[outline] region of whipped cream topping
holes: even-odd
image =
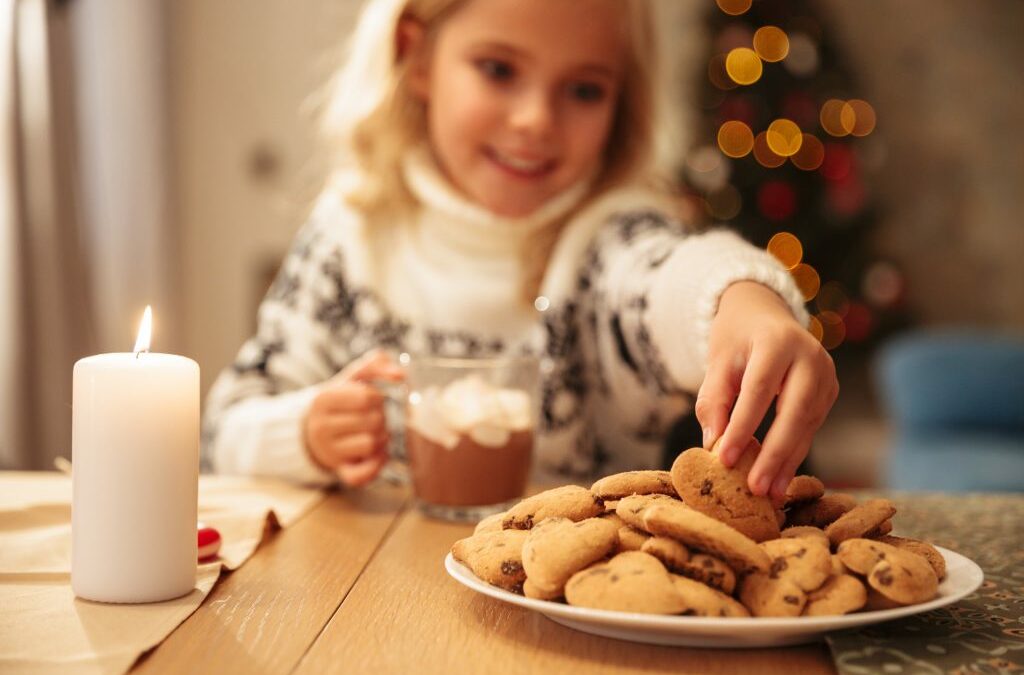
[[[452,382],[444,387],[432,386],[410,394],[408,426],[426,438],[451,450],[458,444],[460,435],[468,435],[472,441],[482,446],[496,448],[506,445],[513,432],[529,430],[533,426],[532,403],[528,393],[519,389],[500,388],[490,384],[478,375],[471,375]]]

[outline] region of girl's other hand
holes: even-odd
[[[721,461],[728,467],[736,463],[776,397],[776,416],[764,440],[763,447],[748,475],[748,484],[754,495],[768,495],[777,502],[783,500],[787,486],[809,450],[814,434],[822,424],[838,395],[839,387],[832,359],[816,338],[798,324],[785,302],[772,290],[758,283],[744,281],[730,285],[723,294],[710,332],[708,368],[695,405],[695,413],[704,431],[704,446],[709,448],[720,437],[722,444]]]
[[[355,361],[333,377],[313,401],[304,422],[303,436],[306,448],[313,461],[321,467],[336,472],[342,482],[349,486],[362,486],[374,478],[387,462],[390,437],[387,431],[383,404],[385,396],[370,383],[375,380],[400,381],[404,380],[404,372],[383,350],[373,350]]]

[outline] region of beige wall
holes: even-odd
[[[1024,90],[1019,72],[1024,55],[1024,5],[1016,0],[986,0],[975,2],[935,2],[931,0],[888,0],[870,3],[824,0],[834,30],[878,113],[878,138],[885,142],[885,160],[874,182],[882,215],[877,243],[879,250],[902,262],[910,278],[910,305],[927,325],[964,324],[1024,332],[1024,157]]]
[[[303,176],[310,175],[312,121],[299,110],[329,70],[329,54],[337,51],[360,4],[355,0],[296,2],[285,0],[177,0],[171,4],[170,41],[173,169],[172,216],[181,240],[181,286],[185,324],[183,351],[199,361],[204,393],[222,367],[232,359],[242,340],[252,332],[253,304],[262,292],[260,271],[283,253],[301,220]]]

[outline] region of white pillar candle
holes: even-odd
[[[188,594],[195,586],[197,562],[197,508],[199,453],[199,366],[192,360],[181,356],[141,351],[138,344],[135,353],[102,354],[81,359],[74,366],[72,452],[72,589],[78,597],[102,602],[135,603],[162,601]]]

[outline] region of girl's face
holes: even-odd
[[[426,103],[429,141],[445,175],[466,196],[496,214],[513,217],[527,215],[554,196],[598,168],[612,124],[621,87],[625,46],[621,0],[472,0],[442,23],[424,67],[410,77],[414,93]]]

